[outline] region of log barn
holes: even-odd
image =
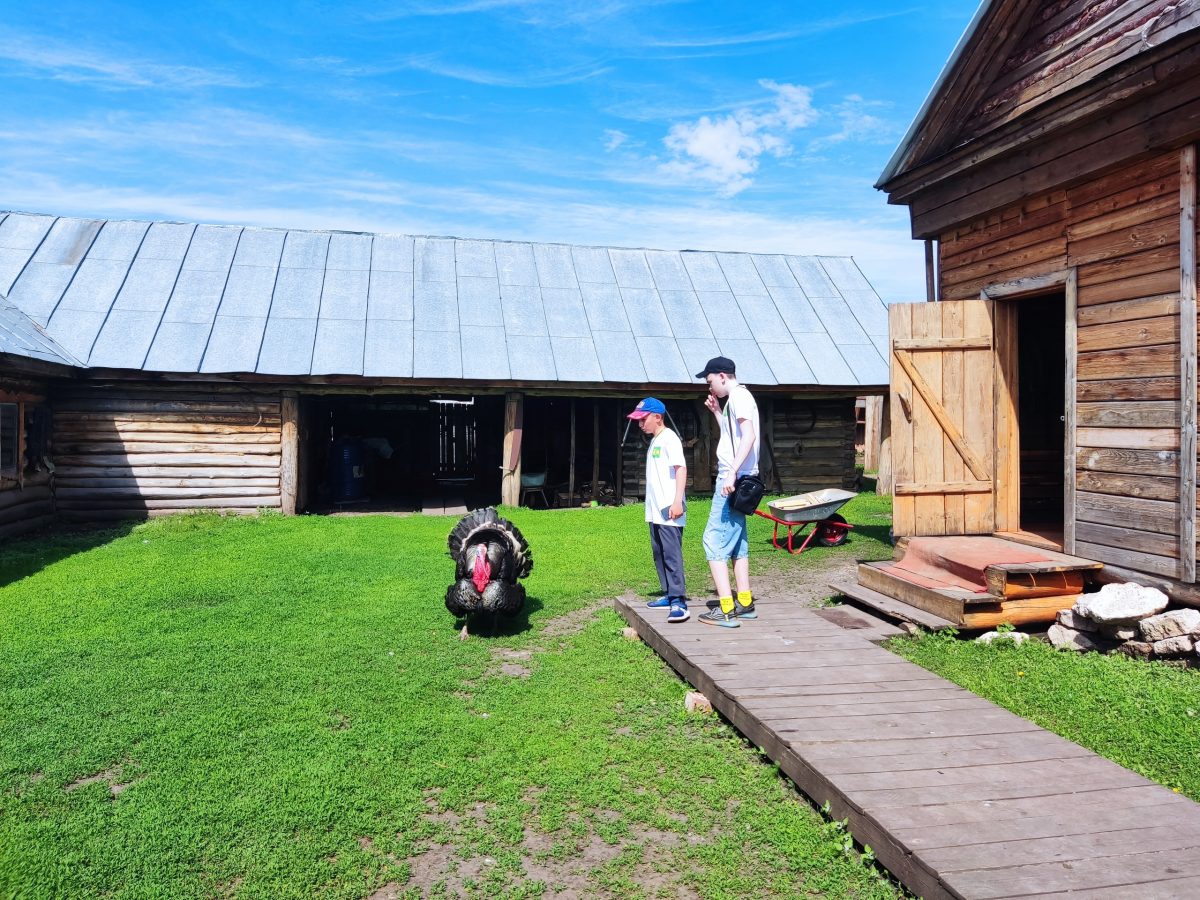
[[[789,493],[855,484],[855,397],[886,391],[887,311],[851,258],[662,251],[160,222],[115,221],[0,213],[0,422],[0,536],[52,520],[111,520],[195,508],[318,512],[345,509],[442,511],[497,502],[554,506],[640,498],[644,443],[623,417],[640,396],[662,397],[688,449],[691,489],[711,490],[716,440],[695,372],[714,354],[732,356],[762,409],[766,476],[773,489]]]
[[[1106,576],[1158,584],[1180,601],[1196,604],[1197,480],[1196,142],[1200,139],[1200,4],[1170,0],[991,0],[983,4],[877,185],[892,203],[909,207],[914,238],[925,242],[929,302],[894,306],[890,309],[890,443],[897,536],[1000,535],[1104,563]]]

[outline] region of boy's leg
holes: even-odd
[[[749,552],[748,529],[746,517],[740,513],[735,515],[736,524],[740,526],[740,531],[733,550],[733,563],[735,583],[737,591],[736,600],[737,615],[748,618],[757,618],[750,587],[748,557]]]
[[[661,538],[661,526],[649,522],[650,540],[654,562],[658,574],[663,595],[657,599],[651,601],[646,605],[651,608],[668,608],[671,594],[668,588],[667,574],[665,570],[663,548]]]
[[[731,557],[737,536],[733,528],[726,498],[718,492],[714,496],[712,510],[704,533],[704,547],[718,595],[718,606],[698,618],[703,623],[731,627],[739,627],[734,608],[734,601],[730,587],[727,560]]]
[[[669,526],[660,526],[659,539],[662,551],[663,567],[665,574],[665,590],[669,596],[677,598],[686,598],[684,564],[682,546],[684,528]]]

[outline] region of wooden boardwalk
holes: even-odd
[[[694,603],[691,622],[667,626],[663,612],[646,609],[640,600],[621,598],[615,608],[661,657],[770,757],[816,804],[830,803],[833,817],[849,819],[852,834],[915,894],[928,898],[1200,898],[1200,806],[872,644],[870,632],[847,630],[787,600],[759,601],[760,617],[735,630],[701,625],[694,618],[704,607]]]

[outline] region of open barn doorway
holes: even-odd
[[[1019,519],[1021,531],[1061,548],[1064,536],[1065,486],[1064,464],[1066,417],[1066,296],[1064,291],[1009,300],[1015,306],[1017,347],[1017,414],[1019,441]]]
[[[503,438],[503,398],[494,396],[463,396],[333,395],[301,398],[300,484],[298,506],[309,512],[424,512],[432,514],[453,514],[500,502],[501,447]]]

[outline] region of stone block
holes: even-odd
[[[1079,613],[1074,609],[1067,609],[1065,610],[1060,610],[1057,615],[1057,623],[1067,628],[1078,631],[1096,631],[1099,626],[1090,619]]]
[[[997,642],[1008,642],[1019,646],[1030,639],[1028,634],[1022,632],[1014,631],[1005,632],[993,631],[981,635],[975,639],[975,643],[990,644]]]
[[[693,691],[686,694],[684,703],[685,709],[688,713],[692,713],[709,714],[713,712],[713,707],[707,697],[701,693]]]
[[[1167,595],[1157,589],[1132,583],[1105,584],[1098,592],[1084,595],[1075,605],[1073,610],[1100,624],[1133,624],[1164,611],[1169,601]]]
[[[1139,659],[1148,660],[1154,657],[1153,646],[1150,642],[1140,641],[1127,641],[1118,648],[1118,652],[1135,659]]]
[[[1056,648],[1082,652],[1093,651],[1099,652],[1105,649],[1096,637],[1086,632],[1077,631],[1056,623],[1049,628],[1047,636],[1051,644]]]
[[[1186,635],[1182,635],[1154,642],[1152,646],[1156,657],[1167,657],[1180,656],[1192,653],[1195,645],[1191,637]]]
[[[1154,642],[1178,636],[1193,634],[1200,630],[1200,611],[1193,609],[1178,609],[1168,611],[1142,620],[1139,624],[1140,632],[1144,640]]]

